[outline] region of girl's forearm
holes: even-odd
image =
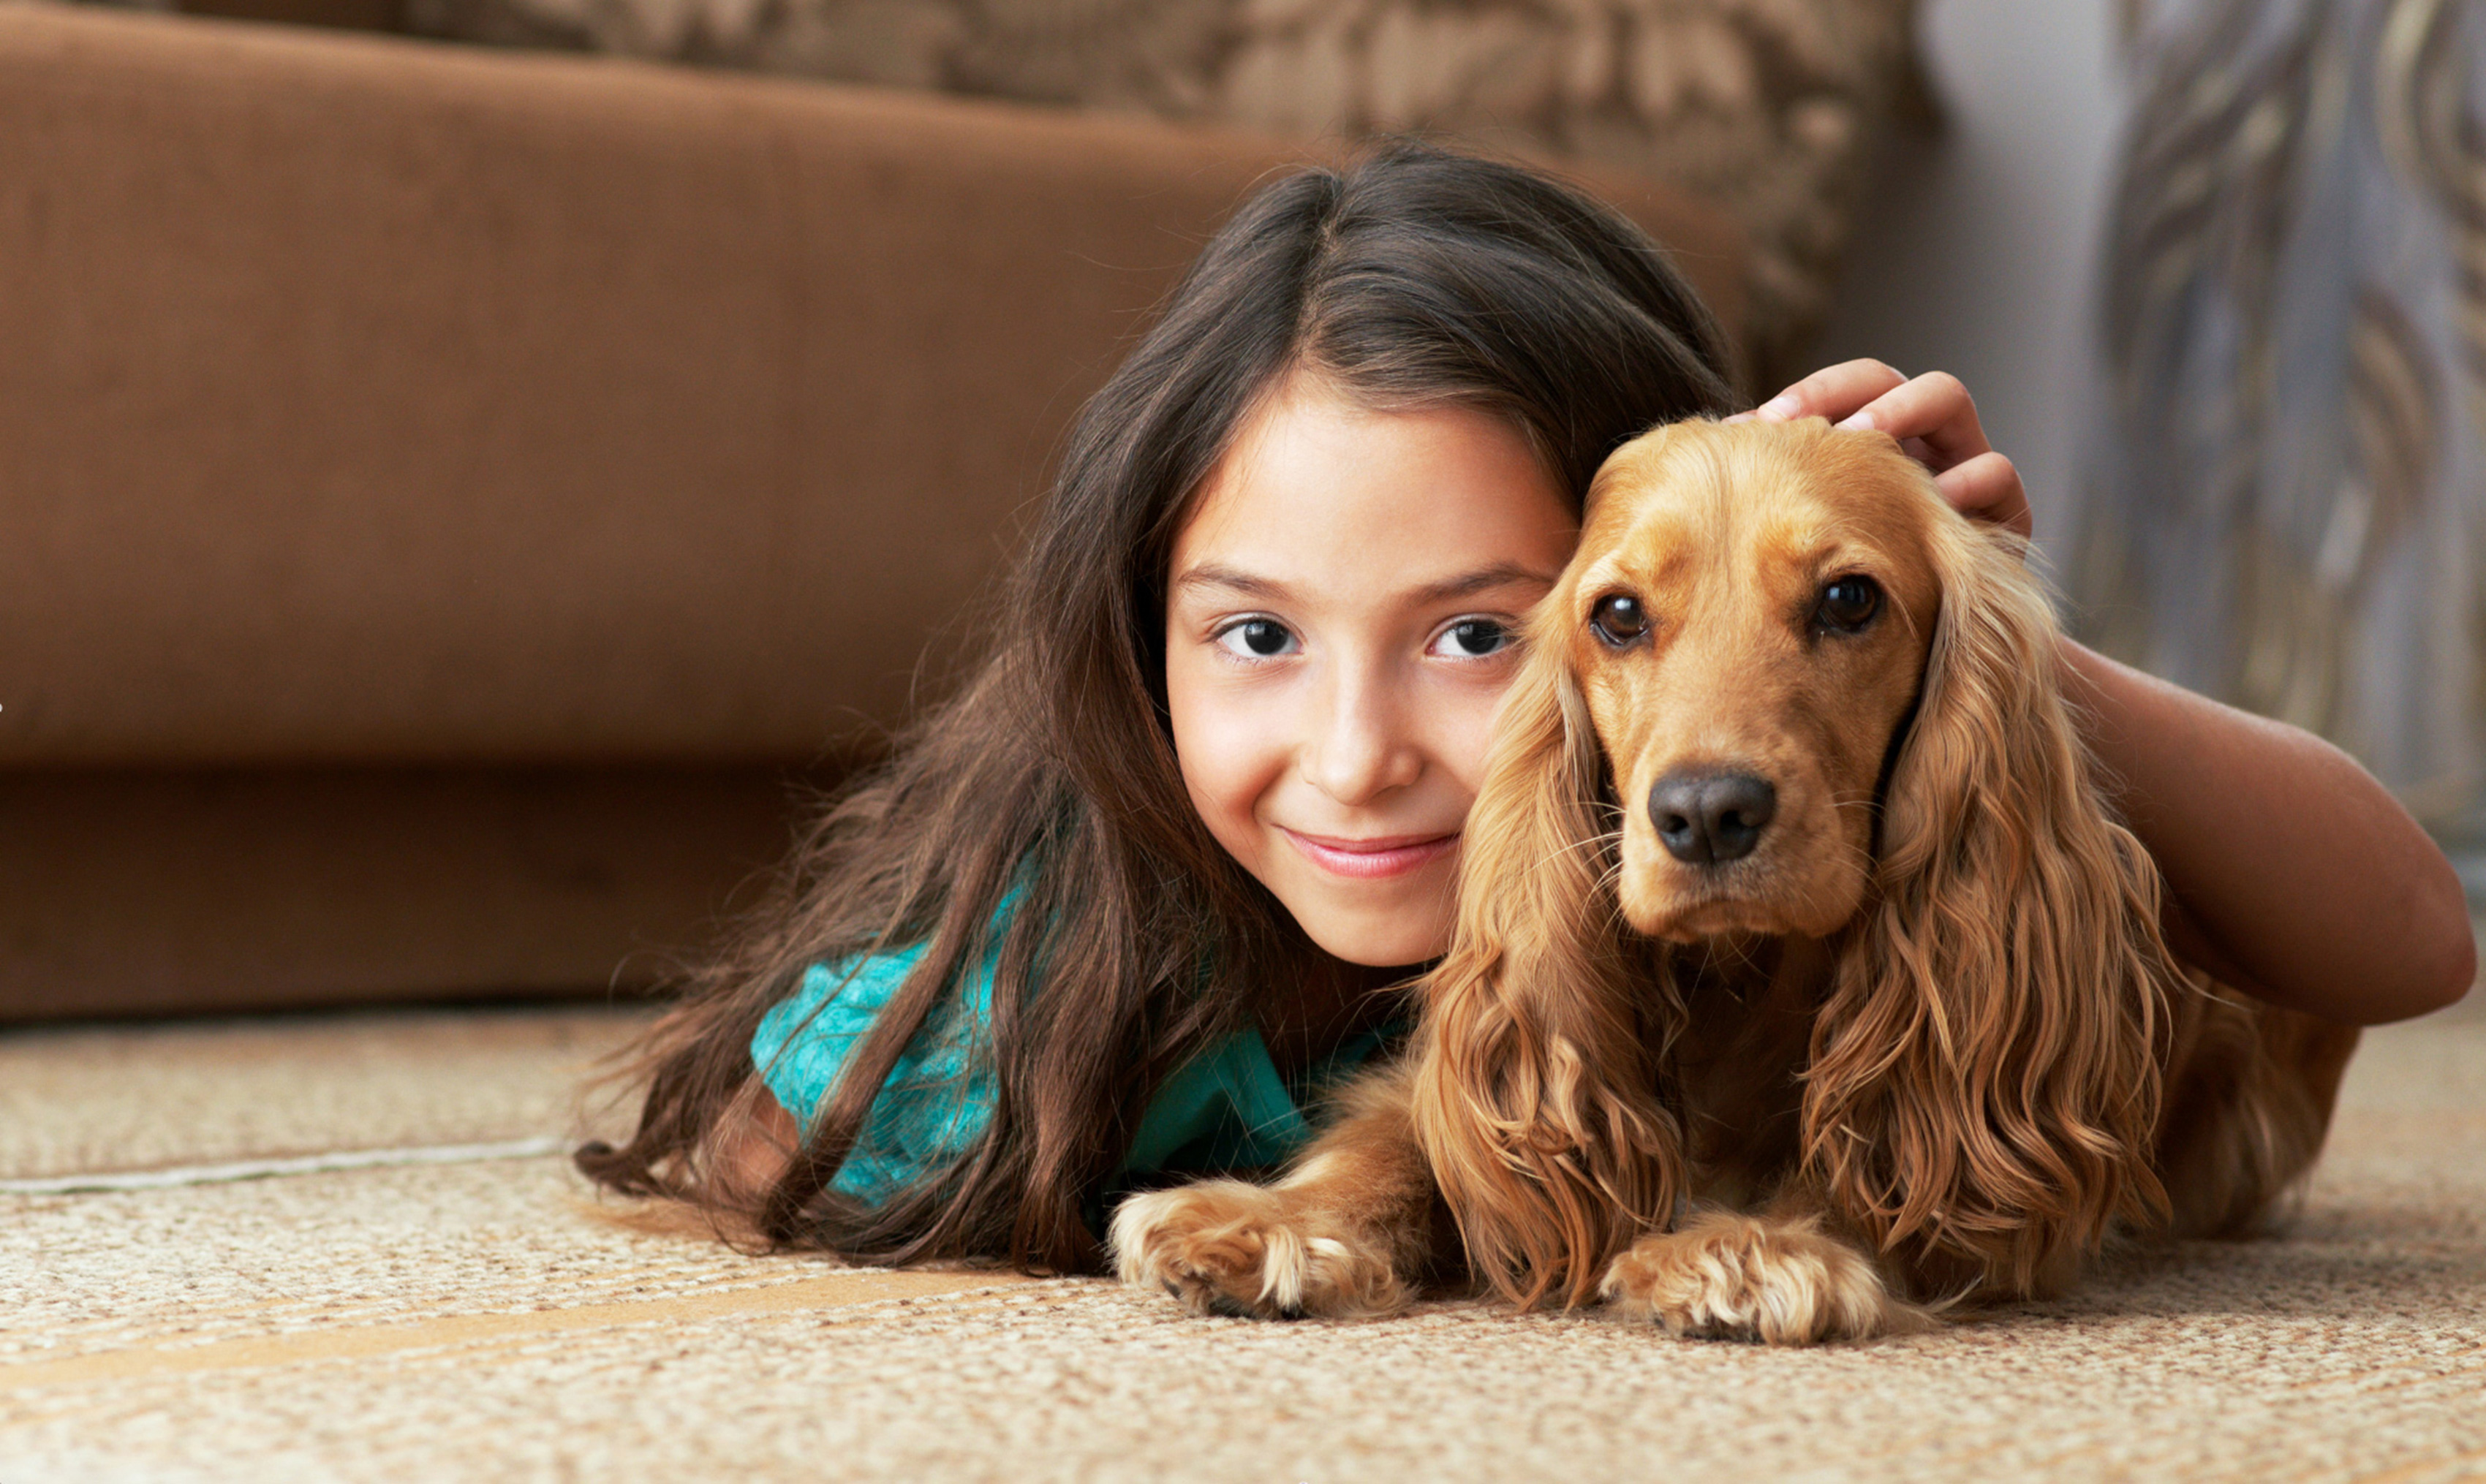
[[[2066,641],[2061,647],[2069,695],[2088,712],[2084,730],[2130,824],[2161,868],[2168,887],[2168,937],[2178,952],[2228,982],[2274,1003],[2343,1022],[2371,1025],[2423,1014],[2460,999],[2475,976],[2475,948],[2462,886],[2443,853],[2381,784],[2344,753],[2305,731],[2245,713],[2141,673]]]

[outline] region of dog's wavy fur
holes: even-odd
[[[1618,450],[1592,486],[1582,550],[1531,621],[1530,647],[1466,829],[1454,941],[1423,987],[1424,1018],[1406,1066],[1386,1074],[1253,1213],[1194,1188],[1125,1208],[1113,1232],[1124,1274],[1221,1311],[1382,1312],[1426,1260],[1422,1171],[1456,1227],[1473,1278],[1521,1305],[1616,1298],[1677,1330],[1797,1342],[1920,1329],[1944,1303],[2057,1291],[2116,1227],[2215,1236],[2247,1230],[2315,1157],[2356,1032],[2238,999],[2179,966],[2160,933],[2160,879],[2135,837],[2112,817],[2058,682],[2057,623],[2016,538],[1955,515],[1889,438],[1798,426],[1677,424]],[[1704,714],[1652,721],[1623,654],[1598,648],[1586,620],[1616,572],[1656,570],[1719,529],[1677,520],[1662,553],[1640,508],[1687,482],[1720,503],[1761,565],[1715,586],[1780,681],[1718,672],[1688,704]],[[1763,883],[1744,900],[1656,856],[1654,831],[1617,801],[1642,797],[1654,772],[1737,740],[1783,759],[1790,843],[1736,879]],[[1778,568],[1803,576],[1803,538],[1870,553],[1886,594],[1873,660],[1832,655],[1767,612]],[[1321,1211],[1336,1304],[1183,1243],[1220,1220],[1272,1234]],[[1359,1188],[1318,1177],[1353,1152]]]
[[[1464,829],[1458,922],[1450,952],[1427,981],[1411,1089],[1414,1126],[1462,1234],[1473,1268],[1507,1296],[1531,1305],[1569,1275],[1566,1297],[1577,1303],[1598,1277],[1592,1253],[1612,1253],[1637,1232],[1664,1220],[1686,1190],[1681,1126],[1660,1094],[1662,1064],[1683,1018],[1664,973],[1650,974],[1619,927],[1609,883],[1616,868],[1605,765],[1585,699],[1564,663],[1544,646],[1533,651],[1507,701],[1486,780]]]
[[[1930,527],[1942,608],[1912,726],[1889,774],[1873,901],[1837,935],[1835,975],[1814,1025],[1802,1106],[1802,1162],[1831,1203],[1881,1245],[1962,1257],[2026,1289],[2063,1245],[2093,1246],[2115,1215],[2146,1220],[2166,1203],[2147,1160],[2176,970],[2159,934],[2156,874],[2134,838],[2095,806],[2085,755],[2055,684],[2054,623],[2044,596],[2005,542],[1953,520]],[[1428,986],[1430,1025],[1415,1089],[1426,1147],[1480,1274],[1510,1296],[1532,1302],[1553,1284],[1581,1301],[1630,1236],[1665,1219],[1683,1181],[1672,1120],[1658,1104],[1649,1053],[1685,1031],[1672,995],[1639,996],[1650,1027],[1618,1012],[1636,999],[1616,989],[1616,916],[1605,885],[1612,792],[1567,643],[1547,634],[1533,651],[1465,842],[1465,891],[1454,948]]]

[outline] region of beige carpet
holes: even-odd
[[[1805,1354],[1673,1341],[1590,1314],[1517,1316],[1479,1305],[1435,1305],[1383,1323],[1269,1325],[1182,1318],[1168,1302],[1090,1281],[1033,1282],[989,1273],[856,1274],[810,1258],[747,1259],[697,1236],[649,1234],[596,1218],[560,1157],[528,1152],[581,1126],[571,1091],[586,1061],[627,1031],[629,1017],[593,1012],[407,1015],[0,1035],[0,1484],[57,1479],[1148,1479],[1261,1480],[2235,1478],[2437,1480],[2486,1476],[2486,1003],[2372,1035],[2352,1073],[2332,1151],[2288,1236],[2243,1246],[2197,1246],[2126,1266],[2075,1300],[1914,1340]]]

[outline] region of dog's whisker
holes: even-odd
[[[1622,832],[1617,830],[1588,836],[1564,842],[1549,853],[1538,858],[1534,864],[1540,869],[1551,866],[1569,855],[1610,849],[1618,851]],[[1609,873],[1620,866],[1618,861],[1608,864],[1606,869]]]

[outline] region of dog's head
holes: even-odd
[[[1617,893],[1624,917],[1639,933],[1682,943],[1742,934],[1826,936],[1857,915],[1871,882],[1876,801],[1893,744],[1912,713],[1943,605],[1944,510],[1925,472],[1885,436],[1837,432],[1818,423],[1788,427],[1702,423],[1662,428],[1619,449],[1597,475],[1579,554],[1533,625],[1543,665],[1580,690],[1622,810]]]
[[[1667,1218],[1682,1181],[1680,1141],[1664,1080],[1668,1046],[1687,1030],[1666,979],[1632,969],[1631,937],[1681,943],[1787,934],[1830,940],[1835,964],[1802,1075],[1807,1174],[1854,1224],[1961,1270],[2030,1287],[2040,1263],[2158,1197],[2145,1154],[2158,1099],[2156,1048],[2173,971],[2157,930],[2157,877],[2136,840],[2103,811],[2058,684],[2057,626],[2015,539],[1951,512],[1923,470],[1882,434],[1837,431],[1820,424],[1688,423],[1658,430],[1616,451],[1595,479],[1579,553],[1530,621],[1530,646],[1464,837],[1459,917],[1450,951],[1429,979],[1417,1079],[1417,1125],[1482,1276],[1523,1301],[1558,1285],[1584,1297],[1617,1246]]]

